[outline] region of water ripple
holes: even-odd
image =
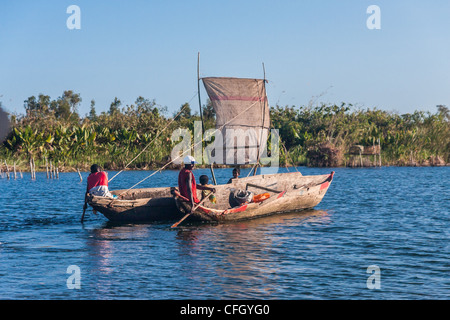
[[[23,181],[0,179],[0,189],[3,198],[0,210],[0,275],[0,299],[306,299],[450,299],[450,282],[447,275],[450,266],[449,247],[450,191],[444,177],[450,173],[450,168],[432,168],[335,169],[335,179],[322,203],[314,210],[222,225],[190,225],[174,230],[167,224],[111,224],[102,216],[88,212],[84,226],[80,225],[85,184],[80,182],[77,173],[62,173],[59,180],[47,180],[42,173],[32,182],[25,173]],[[82,290],[69,290],[66,286],[68,265],[79,265],[82,276]],[[114,188],[126,188],[145,177],[149,172],[126,172],[114,182]],[[177,172],[167,171],[146,181],[141,187],[160,187],[171,181],[176,184]],[[367,267],[377,265],[381,272],[381,289],[369,290]],[[301,168],[303,175],[329,173],[329,169]],[[231,169],[216,170],[216,178],[226,181],[231,174]],[[196,170],[196,175],[209,174],[209,170]]]

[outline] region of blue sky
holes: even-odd
[[[201,55],[201,76],[263,77],[262,62],[269,82],[267,89],[270,105],[306,105],[317,97],[317,102],[334,103],[346,102],[361,106],[408,113],[417,110],[435,111],[436,104],[450,105],[450,0],[421,1],[309,0],[285,1],[248,0],[194,1],[148,1],[56,0],[50,1],[0,0],[0,100],[9,112],[24,113],[23,102],[29,96],[44,93],[55,99],[69,89],[81,94],[83,101],[78,111],[83,115],[88,112],[91,99],[95,99],[97,112],[107,111],[116,96],[126,105],[131,104],[140,96],[156,100],[157,104],[168,107],[170,115],[184,103],[190,101],[195,111],[198,106],[197,98],[193,99],[197,91],[197,52]],[[69,30],[66,25],[68,5],[77,4],[81,10],[81,30]],[[370,30],[366,27],[367,9],[371,5],[378,5],[381,10],[381,30]],[[207,98],[202,88],[202,101]]]

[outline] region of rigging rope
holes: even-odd
[[[115,178],[121,173],[128,168],[128,166],[132,164],[142,153],[144,153],[147,148],[164,132],[175,120],[184,110],[195,97],[198,94],[196,93],[187,104],[184,105],[176,116],[171,120],[167,126],[163,128],[163,129],[151,142],[147,144],[143,150],[134,158],[121,170],[110,179],[109,180],[108,182],[110,182]]]
[[[290,160],[293,165],[295,170],[299,173],[300,172],[295,165],[281,138],[279,134],[278,130],[275,130],[279,139],[279,141],[283,147],[285,155],[285,156],[289,157]],[[249,177],[253,170],[257,170],[256,166],[257,166],[258,163],[255,163],[255,164],[250,171],[247,176],[248,177]],[[273,127],[272,120],[271,122],[271,128],[274,129],[276,129]],[[286,168],[289,173],[289,170],[287,166],[287,161],[286,164]]]
[[[148,176],[137,183],[128,189],[119,194],[117,199],[111,199],[113,200],[109,203],[109,207],[115,201],[122,195],[133,189],[137,186],[157,173],[160,172],[176,160],[180,158],[186,153],[192,149],[188,149],[182,153],[177,157],[173,159],[162,167]],[[252,108],[259,101],[255,101],[254,103],[231,119],[223,124],[220,128],[216,129],[212,134],[214,134],[220,130],[233,120],[240,116],[244,113]],[[204,142],[204,138],[202,136],[202,140],[193,145],[193,147],[197,146],[199,144]]]

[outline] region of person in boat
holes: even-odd
[[[200,183],[203,187],[208,187],[213,188],[213,186],[211,185],[209,185],[209,179],[207,175],[201,175],[199,179]],[[206,190],[202,190],[201,196],[201,200],[202,200],[206,197],[207,197],[210,192],[209,192]],[[210,194],[209,197],[210,202],[212,203],[216,203],[216,199],[214,194]]]
[[[234,168],[233,171],[233,177],[229,179],[229,182],[228,180],[227,184],[231,184],[232,183],[234,179],[238,179],[240,175],[240,169],[238,168]]]
[[[197,185],[196,182],[195,177],[192,171],[196,163],[195,158],[191,156],[186,156],[183,161],[184,163],[184,168],[180,172],[178,177],[178,181],[179,191],[182,196],[188,199],[190,204],[192,207],[196,204],[201,203],[197,196],[197,189],[202,190],[207,190],[215,192],[215,188],[204,185]]]
[[[91,167],[91,172],[87,179],[87,193],[89,193],[96,196],[112,198],[117,198],[117,196],[111,194],[108,187],[108,177],[106,172],[101,170],[97,164],[93,164]]]

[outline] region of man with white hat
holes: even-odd
[[[195,158],[191,156],[186,156],[183,161],[184,163],[184,168],[180,171],[179,175],[178,180],[179,191],[181,195],[188,199],[190,204],[192,207],[196,204],[200,202],[197,196],[197,189],[204,190],[209,190],[215,193],[215,189],[210,187],[199,185],[196,184],[195,176],[192,171],[196,162]]]

